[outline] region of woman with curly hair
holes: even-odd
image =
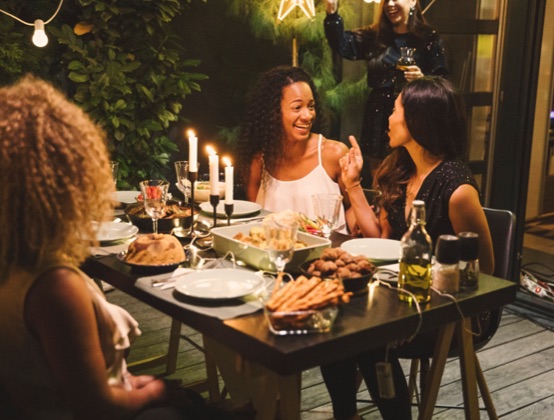
[[[426,205],[426,228],[434,244],[440,235],[447,234],[455,235],[464,231],[476,232],[479,236],[479,262],[481,271],[490,275],[494,268],[494,260],[491,236],[484,212],[480,203],[478,186],[463,158],[467,148],[467,129],[464,105],[461,96],[447,79],[437,77],[424,77],[407,84],[396,100],[393,112],[389,118],[389,131],[390,145],[393,150],[378,169],[373,186],[383,192],[378,203],[381,209],[378,217],[369,205],[359,184],[359,178],[363,162],[360,149],[354,137],[349,137],[353,146],[348,154],[341,161],[343,183],[348,187],[349,197],[360,228],[364,236],[388,238],[399,240],[408,229],[408,222],[413,200],[423,200]],[[411,419],[410,403],[405,378],[397,356],[397,350],[382,348],[321,367],[322,373],[333,403],[333,410],[337,419],[357,419],[356,406],[356,387],[357,367],[362,373],[369,391],[384,419]],[[380,397],[376,376],[376,364],[386,359],[391,364],[396,397],[388,399]],[[433,332],[417,338],[406,346],[416,346],[423,342],[427,348],[436,338]]]
[[[315,218],[311,195],[318,193],[329,193],[342,194],[343,190],[340,175],[339,159],[349,151],[343,143],[325,138],[315,132],[319,101],[316,86],[307,72],[301,68],[289,66],[278,66],[262,74],[252,87],[247,102],[245,117],[240,131],[238,147],[239,168],[246,190],[247,199],[261,204],[264,209],[276,212],[289,209],[306,214],[309,218]],[[343,207],[340,214],[339,225],[345,232],[345,212]]]
[[[107,302],[98,286],[77,268],[88,257],[90,247],[97,244],[92,221],[101,221],[113,215],[111,197],[114,186],[104,134],[79,107],[67,101],[63,95],[46,82],[27,76],[13,86],[0,88],[0,227],[0,306],[2,313],[0,320],[0,392],[9,402],[13,418],[51,419],[88,418],[116,419],[148,414],[151,407],[165,403],[169,390],[165,382],[150,376],[133,376],[127,371],[124,356],[131,342],[140,332],[134,319],[123,309]],[[160,406],[152,409],[161,418],[184,418],[176,408]]]

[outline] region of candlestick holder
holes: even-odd
[[[225,203],[224,206],[225,213],[227,217],[227,225],[230,226],[231,222],[230,223],[231,217],[232,213],[233,214],[234,209],[234,205],[233,203],[227,204],[229,203]]]
[[[210,202],[213,208],[213,227],[216,227],[217,225],[217,207],[219,203],[220,199],[219,195],[217,194],[210,194]]]

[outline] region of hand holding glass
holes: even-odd
[[[270,261],[273,263],[278,273],[282,275],[286,264],[291,261],[294,251],[295,244],[297,239],[298,224],[293,224],[289,225],[281,224],[273,220],[265,221],[263,225],[266,239],[267,249]]]
[[[340,210],[343,198],[340,194],[317,194],[312,196],[315,214],[318,222],[321,227],[321,230],[325,238],[329,239],[331,233],[337,226],[339,220]]]
[[[168,181],[158,180],[147,180],[140,182],[140,186],[143,198],[144,207],[147,214],[152,218],[153,226],[153,232],[158,234],[158,219],[165,215],[165,206],[169,185]]]

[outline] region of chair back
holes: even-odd
[[[493,245],[495,262],[494,276],[510,280],[516,280],[513,275],[513,262],[511,257],[515,243],[515,224],[516,220],[515,216],[511,211],[488,208],[483,208],[488,223]]]

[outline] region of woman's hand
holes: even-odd
[[[326,12],[327,14],[331,14],[335,13],[338,9],[338,0],[326,0]]]
[[[342,157],[339,162],[341,169],[341,179],[346,190],[360,183],[361,180],[360,175],[363,165],[363,159],[361,151],[357,142],[354,136],[349,136],[349,141],[351,142],[352,146],[347,154]]]
[[[411,65],[413,66],[408,66],[406,70],[404,71],[404,75],[405,79],[409,82],[423,77],[424,75],[419,67],[415,65]]]

